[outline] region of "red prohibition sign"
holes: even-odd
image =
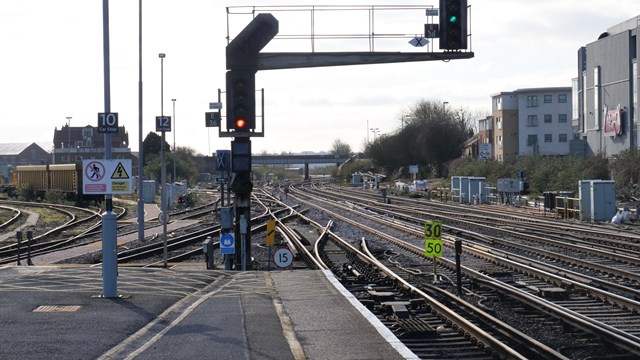
[[[104,178],[106,171],[104,164],[100,162],[94,161],[93,162],[89,162],[85,168],[85,175],[88,180],[96,182],[100,181]]]

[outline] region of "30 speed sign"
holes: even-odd
[[[441,238],[442,232],[442,222],[425,222],[424,232],[425,244],[425,256],[440,257],[442,256],[442,242]]]

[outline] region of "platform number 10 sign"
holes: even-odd
[[[118,124],[118,113],[98,113],[98,133],[117,133],[119,125]]]
[[[442,257],[442,242],[441,238],[442,232],[442,222],[425,222],[424,232],[425,244],[425,256]]]

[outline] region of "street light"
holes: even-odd
[[[176,131],[175,124],[176,126],[175,113],[175,105],[176,99],[171,99],[171,100],[173,104],[173,129],[172,127],[173,135],[173,183],[177,182],[176,171],[176,154],[177,156],[176,147],[176,140],[175,142]]]
[[[444,103],[443,101],[443,112],[447,113],[446,112],[446,105],[450,102],[445,101]]]
[[[374,136],[374,143],[376,140],[376,135],[379,131],[379,128],[371,128],[369,129],[373,132]]]
[[[71,145],[70,126],[70,122],[72,118],[73,117],[66,117],[67,121],[68,133],[68,141],[67,145],[68,151],[68,162],[71,163]]]
[[[167,212],[166,189],[165,143],[165,132],[163,129],[161,132],[161,210],[163,217],[163,260],[164,268],[168,268],[167,259]],[[161,60],[161,119],[164,119],[163,98],[163,62],[165,57],[165,53],[160,53],[159,57]]]
[[[410,119],[411,117],[411,115],[409,114],[402,114],[401,119],[401,130],[403,130],[404,129],[405,119]]]

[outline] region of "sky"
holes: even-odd
[[[366,142],[384,134],[391,134],[401,126],[401,117],[422,100],[446,103],[449,110],[463,109],[475,114],[490,114],[490,95],[523,88],[571,86],[571,79],[577,76],[577,50],[593,41],[610,27],[640,14],[640,2],[636,0],[470,0],[470,48],[475,54],[474,58],[445,62],[439,61],[258,71],[255,86],[264,90],[264,137],[252,139],[252,153],[313,152],[329,151],[336,140],[349,144],[353,151],[362,151]],[[63,127],[70,117],[71,126],[97,125],[99,112],[105,112],[103,46],[103,0],[1,0],[0,12],[0,143],[52,143],[54,129]],[[175,114],[174,132],[166,133],[168,144],[189,147],[203,155],[230,148],[230,138],[219,137],[217,128],[205,128],[205,114],[225,85],[227,28],[232,39],[251,19],[250,15],[235,14],[227,16],[227,7],[233,6],[234,13],[247,11],[239,5],[275,9],[275,5],[334,5],[342,2],[294,1],[142,0],[142,35],[143,137],[155,130],[155,116]],[[125,126],[132,151],[138,151],[139,127],[139,0],[109,0],[110,95],[111,111],[119,113],[119,125]],[[366,34],[369,30],[369,11],[316,11],[313,31],[317,34]],[[373,29],[376,34],[390,33],[420,35],[429,19],[422,10],[375,11]],[[369,40],[317,40],[312,49],[310,40],[288,40],[275,38],[262,52],[369,51]],[[280,34],[308,35],[311,31],[311,13],[308,8],[303,11],[270,11],[279,20]],[[417,49],[405,39],[375,39],[374,51],[416,52],[439,51],[436,43]],[[352,1],[348,5],[438,5],[437,1]],[[167,54],[161,66],[160,53]]]

